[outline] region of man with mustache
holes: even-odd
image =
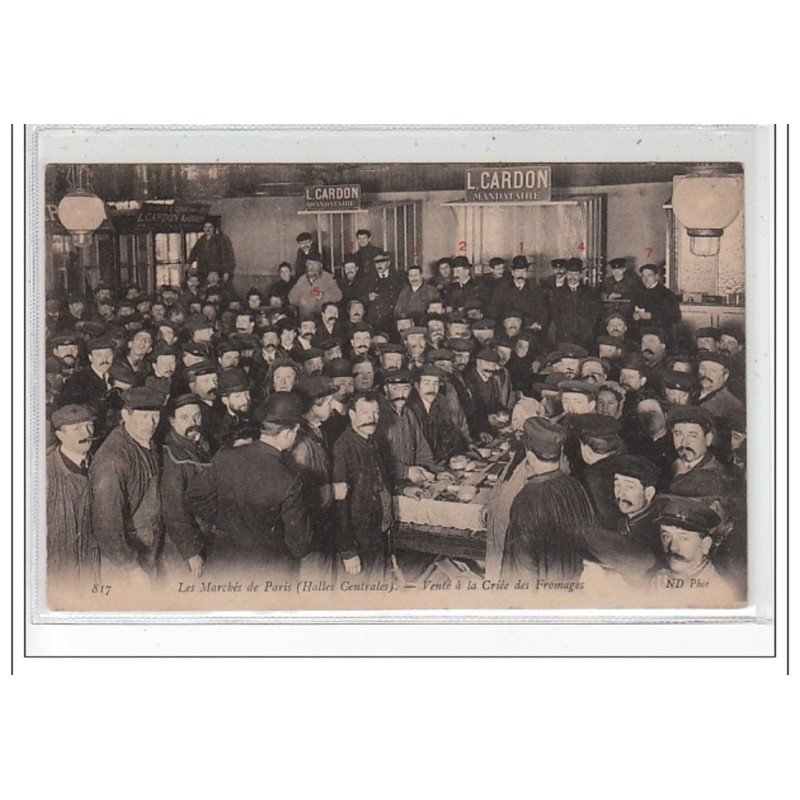
[[[661,378],[667,370],[667,335],[663,329],[651,326],[647,326],[642,329],[640,340],[640,351],[649,369],[649,379],[650,387],[654,389],[662,389]]]
[[[420,322],[426,315],[428,304],[439,298],[439,293],[437,289],[424,281],[421,266],[414,264],[408,266],[406,272],[407,286],[401,291],[395,304],[393,314],[395,319],[401,317],[409,317]]]
[[[101,576],[104,582],[112,583],[117,579],[135,581],[144,589],[148,584],[147,577],[156,578],[163,541],[162,506],[160,492],[160,459],[153,438],[158,427],[164,400],[160,392],[144,387],[135,387],[122,392],[121,424],[111,431],[99,449],[89,468],[89,478],[92,496],[92,522],[101,557]]]
[[[345,359],[341,358],[327,363],[323,370],[323,376],[330,379],[336,390],[332,398],[330,418],[322,424],[322,431],[330,449],[340,436],[349,426],[349,419],[347,405],[355,390],[354,385],[353,369],[351,363]]]
[[[524,255],[517,255],[511,261],[511,281],[501,280],[497,282],[488,309],[489,315],[497,320],[502,321],[508,317],[515,316],[521,319],[529,319],[529,329],[538,332],[547,331],[550,321],[550,313],[548,303],[544,293],[528,276],[530,264]]]
[[[414,326],[404,331],[402,335],[403,343],[405,347],[407,356],[407,364],[410,370],[418,369],[424,362],[424,356],[427,345],[427,332],[425,328],[418,326]]]
[[[447,304],[456,312],[463,312],[465,305],[471,301],[479,301],[485,308],[489,299],[486,287],[475,280],[472,274],[472,265],[465,256],[456,256],[452,262],[452,269],[454,282],[450,283],[445,296]]]
[[[218,393],[224,412],[220,414],[213,433],[213,451],[225,446],[237,446],[249,442],[258,437],[258,430],[251,418],[251,401],[250,386],[247,375],[241,368],[233,368],[220,373],[218,380]]]
[[[720,483],[722,495],[727,493],[729,485],[727,473],[725,469],[709,450],[713,442],[713,417],[705,408],[696,406],[676,406],[669,410],[667,421],[672,433],[674,446],[677,453],[677,458],[673,465],[673,478],[670,490],[680,483],[682,476],[696,470],[706,470],[714,474]]]
[[[647,363],[641,353],[637,352],[625,354],[621,363],[619,383],[626,391],[621,418],[622,424],[622,434],[631,452],[638,452],[638,445],[644,437],[637,414],[637,408],[641,395],[648,383],[650,375]]]
[[[720,516],[701,501],[685,497],[674,497],[667,502],[658,517],[663,554],[666,566],[654,575],[652,585],[657,593],[675,605],[685,605],[690,601],[703,606],[712,605],[729,606],[735,604],[737,600],[734,590],[717,571],[712,561],[716,540],[715,531],[721,523]]]
[[[508,410],[504,401],[503,388],[496,374],[501,368],[499,355],[496,350],[489,348],[483,348],[477,355],[474,365],[465,371],[464,380],[474,399],[476,414],[476,426],[479,434],[492,434],[494,425],[498,422],[498,414],[506,413]]]
[[[323,304],[327,302],[338,303],[342,298],[342,293],[330,272],[324,271],[321,257],[314,255],[306,258],[305,270],[299,277],[289,293],[288,298],[290,304],[298,309],[300,320],[315,319],[320,315]]]
[[[356,393],[348,401],[348,414],[350,426],[335,443],[333,451],[333,468],[334,508],[337,530],[337,550],[345,574],[352,575],[363,573],[366,579],[383,580],[387,571],[389,552],[389,532],[393,522],[391,486],[381,451],[375,436],[380,413],[378,395],[374,393]]]
[[[418,418],[406,404],[412,392],[412,376],[409,370],[399,369],[389,373],[384,377],[383,386],[384,395],[379,402],[379,422],[376,434],[381,450],[384,454],[390,480],[397,492],[409,483],[416,484],[434,479],[434,458]]]
[[[728,385],[731,374],[729,358],[723,353],[701,351],[697,355],[698,362],[699,392],[696,399],[697,404],[706,409],[715,419],[715,446],[722,460],[727,460],[731,449],[731,427],[745,412],[744,404],[730,390]]]
[[[374,330],[390,330],[395,304],[406,283],[403,277],[391,268],[391,260],[388,254],[381,252],[373,258],[374,270],[365,276],[362,296],[367,300],[367,319]]]
[[[212,453],[216,451],[216,431],[225,409],[218,402],[218,372],[215,364],[210,361],[202,361],[186,370],[189,392],[197,395],[201,402],[201,431],[203,439],[211,443]]]
[[[51,338],[49,345],[52,353],[47,357],[45,370],[49,374],[60,374],[66,381],[77,369],[81,338],[75,333],[62,333]]]
[[[572,258],[566,264],[566,280],[564,285],[553,291],[550,297],[550,305],[554,328],[556,342],[567,341],[574,342],[586,348],[592,342],[599,311],[599,304],[594,289],[582,282],[583,262],[578,258]]]
[[[341,276],[337,279],[337,283],[342,293],[342,298],[343,308],[346,308],[350,301],[355,299],[360,301],[362,297],[364,278],[365,272],[360,268],[357,258],[354,254],[345,254],[342,265]],[[372,271],[371,259],[368,266],[364,270]]]
[[[114,352],[114,343],[110,337],[102,336],[91,340],[87,346],[89,364],[88,368],[76,371],[65,381],[60,397],[60,402],[64,405],[70,404],[87,405],[98,413],[103,401],[110,387],[108,373],[113,362]]]
[[[96,580],[99,555],[91,524],[91,497],[89,489],[88,468],[89,452],[92,446],[94,431],[94,415],[91,409],[77,404],[69,404],[55,410],[50,418],[58,445],[47,453],[45,464],[47,480],[47,566],[49,576],[66,580]]]
[[[150,373],[150,364],[148,358],[153,348],[153,334],[145,328],[138,330],[131,330],[128,335],[126,352],[117,356],[117,360],[127,364],[137,377],[137,385],[142,385]]]
[[[161,490],[163,517],[166,536],[163,553],[163,561],[167,571],[175,573],[176,578],[189,576],[200,578],[206,556],[206,547],[211,531],[207,524],[194,515],[186,499],[189,484],[196,475],[208,467],[210,460],[210,445],[201,437],[201,400],[197,395],[189,393],[175,398],[169,404],[167,414],[170,429],[166,435],[163,447]]]
[[[644,389],[639,395],[636,411],[640,435],[634,442],[635,452],[657,466],[659,470],[659,480],[657,485],[659,489],[666,489],[672,478],[672,471],[677,455],[673,441],[673,437],[667,423],[667,414],[664,402],[653,392]]]
[[[322,343],[330,339],[334,339],[340,342],[343,341],[343,333],[342,328],[339,322],[339,307],[337,303],[331,301],[327,301],[322,305],[319,323],[317,324],[315,333],[311,342],[312,346],[320,347]]]

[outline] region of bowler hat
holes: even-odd
[[[287,425],[294,425],[300,422],[303,411],[303,402],[300,396],[293,392],[276,392],[256,409],[253,416],[256,423],[273,423]]]

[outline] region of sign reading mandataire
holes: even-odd
[[[305,186],[305,210],[310,211],[327,211],[358,210],[361,206],[361,187],[359,184]]]
[[[550,201],[552,188],[551,175],[551,167],[547,165],[529,165],[514,167],[497,167],[466,170],[465,176],[465,203],[545,201]]]

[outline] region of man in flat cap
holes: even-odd
[[[181,395],[170,400],[166,411],[169,427],[163,446],[161,492],[165,539],[162,560],[167,574],[174,573],[176,577],[201,577],[208,542],[211,534],[210,526],[195,515],[186,497],[189,485],[196,475],[208,468],[210,461],[210,446],[201,437],[201,399],[192,393]]]
[[[653,587],[663,600],[682,607],[695,602],[700,605],[729,606],[738,602],[731,586],[717,571],[712,561],[715,544],[715,530],[720,524],[721,520],[718,514],[700,501],[684,497],[674,497],[665,504],[658,517],[665,568],[658,571],[653,578]]]
[[[315,256],[309,256],[306,260],[304,273],[300,275],[289,293],[288,298],[290,304],[298,309],[298,313],[301,320],[314,320],[319,317],[323,304],[330,302],[338,303],[342,298],[342,293],[332,275],[328,272],[324,271],[321,257]]]
[[[333,451],[333,467],[334,507],[337,535],[337,551],[342,567],[347,575],[363,574],[366,580],[383,581],[389,564],[390,546],[390,531],[393,521],[391,486],[384,459],[375,435],[379,419],[379,398],[377,394],[357,392],[348,400],[348,416],[350,425],[335,443]]]
[[[218,390],[219,378],[217,367],[212,361],[201,361],[188,368],[186,372],[189,393],[195,394],[200,398],[202,416],[201,427],[202,437],[211,444],[212,452],[216,452],[217,442],[216,431],[224,412],[224,408],[218,401],[219,394]]]
[[[367,274],[364,279],[362,296],[365,300],[367,305],[367,320],[374,330],[391,330],[394,308],[399,296],[406,284],[405,279],[392,268],[390,255],[381,251],[373,259],[374,268],[371,274]]]
[[[582,570],[583,553],[577,531],[581,525],[590,525],[595,521],[590,501],[582,486],[574,477],[564,474],[561,467],[566,430],[542,417],[531,417],[524,423],[523,430],[529,479],[512,503],[501,571],[504,578],[528,578],[533,580],[532,589],[538,589],[537,581],[552,582],[577,580]]]
[[[331,415],[328,421],[323,424],[322,431],[331,450],[338,437],[349,427],[349,420],[347,404],[355,390],[352,364],[348,360],[341,358],[327,363],[323,370],[323,375],[330,379],[336,390],[331,401]]]
[[[672,343],[674,336],[674,328],[681,320],[681,312],[678,297],[660,281],[662,270],[654,264],[644,264],[639,269],[641,282],[631,294],[631,304],[633,308],[633,315],[634,327],[651,326],[662,329],[666,333],[668,341]]]
[[[284,454],[294,446],[302,414],[302,401],[295,393],[275,393],[256,409],[254,419],[260,427],[260,437],[249,446],[222,448],[214,457],[209,468],[202,471],[190,483],[187,495],[188,506],[216,528],[213,545],[209,550],[205,569],[222,577],[266,576],[274,580],[293,579],[296,575],[300,559],[309,551],[312,534],[305,502],[301,477],[284,462]]]
[[[654,502],[660,477],[659,470],[655,464],[640,456],[624,454],[617,457],[614,462],[613,481],[613,493],[619,510],[623,516],[618,522],[617,529],[620,534],[637,541],[644,545],[657,557],[661,552],[660,534],[656,520],[657,508]]]
[[[607,274],[602,283],[602,293],[605,300],[625,300],[629,299],[638,286],[639,282],[634,275],[627,270],[627,260],[623,258],[614,258],[607,263]]]
[[[727,491],[728,477],[725,469],[709,450],[713,442],[713,417],[705,408],[696,406],[677,406],[669,409],[667,421],[672,433],[674,446],[677,453],[677,458],[673,466],[673,480],[671,486],[675,486],[684,475],[695,470],[707,470],[713,473]]]
[[[417,371],[414,381],[414,389],[407,401],[409,409],[415,413],[419,421],[435,462],[444,463],[452,456],[466,451],[468,442],[451,415],[445,396],[440,392],[445,375],[435,366],[426,364]]]
[[[385,375],[383,381],[384,396],[379,399],[379,421],[375,436],[384,454],[389,478],[395,491],[402,491],[409,483],[416,484],[433,480],[434,460],[430,446],[426,440],[418,416],[408,407],[407,402],[412,392],[412,374],[407,370],[399,369]]]
[[[504,320],[507,316],[515,314],[522,319],[529,319],[529,329],[538,332],[547,332],[550,321],[549,307],[544,292],[528,277],[529,263],[525,256],[520,255],[513,257],[511,265],[511,281],[499,281],[489,303],[489,314],[497,320]]]
[[[46,360],[46,372],[50,374],[59,374],[65,381],[77,370],[80,353],[81,337],[75,332],[64,332],[52,337],[49,342],[50,352]]]
[[[421,265],[412,264],[407,267],[406,273],[407,285],[400,293],[395,304],[393,314],[394,318],[409,316],[418,323],[426,316],[428,304],[440,297],[437,289],[424,281]]]
[[[144,387],[134,387],[122,393],[121,423],[109,433],[88,469],[92,495],[92,520],[94,534],[100,549],[102,578],[107,584],[117,578],[139,581],[146,575],[156,577],[159,556],[163,542],[160,484],[160,460],[153,438],[159,424],[165,397],[160,392]]]
[[[187,267],[195,266],[201,280],[205,281],[209,272],[213,270],[218,272],[226,283],[232,283],[236,265],[232,243],[228,237],[218,229],[215,219],[208,217],[203,224],[203,235],[198,239],[189,255],[187,262]]]
[[[697,355],[699,386],[696,403],[706,409],[714,417],[716,441],[714,445],[722,459],[727,459],[730,452],[731,436],[731,427],[745,412],[744,403],[730,391],[729,384],[731,373],[730,360],[726,354],[700,350]]]
[[[574,342],[586,348],[592,343],[599,312],[599,304],[594,290],[582,282],[583,263],[580,258],[568,259],[566,266],[566,279],[564,285],[552,292],[550,299],[550,308],[554,325],[554,337],[556,342],[567,341]]]
[[[68,580],[83,579],[96,581],[99,556],[91,522],[91,500],[88,475],[89,452],[92,446],[94,431],[94,415],[91,409],[77,404],[69,404],[55,410],[50,420],[58,444],[47,453],[45,464],[47,480],[47,563],[49,576]]]
[[[498,415],[504,415],[508,413],[502,392],[502,387],[496,375],[501,368],[499,355],[494,348],[484,348],[477,353],[475,363],[464,372],[464,382],[470,391],[473,398],[477,417],[477,425],[478,433],[492,434],[493,427],[498,425]]]

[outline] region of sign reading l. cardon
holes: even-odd
[[[305,210],[310,211],[328,211],[357,210],[361,208],[361,186],[357,184],[305,186]]]
[[[545,201],[550,201],[552,192],[551,165],[527,165],[521,166],[499,167],[468,169],[465,174],[465,199],[466,203]]]
[[[136,222],[139,227],[158,230],[158,229],[201,230],[210,208],[209,204],[203,203],[185,203],[181,202],[165,203],[149,202],[145,201],[142,205]]]

